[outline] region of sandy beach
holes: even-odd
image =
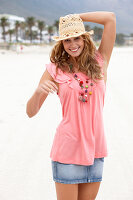
[[[26,106],[27,102],[34,92],[45,69],[45,64],[49,62],[49,54],[52,47],[50,46],[40,47],[36,46],[28,47],[24,46],[22,53],[18,46],[17,52],[13,51],[0,50],[0,130],[0,200],[56,200],[55,184],[52,178],[52,170],[51,165],[50,152],[56,128],[60,122],[62,118],[61,106],[59,98],[56,94],[50,94],[43,104],[39,112],[32,118],[28,118],[26,111]],[[108,71],[104,109],[104,124],[108,147],[108,155],[105,159],[103,178],[98,195],[96,200],[133,200],[133,147],[133,132],[132,128],[133,122],[133,95],[132,91],[133,87],[133,66],[132,62],[133,54],[133,47],[114,47],[108,70]]]

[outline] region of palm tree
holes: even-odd
[[[55,20],[54,24],[53,24],[56,28],[57,33],[58,35],[59,25],[59,20]]]
[[[27,40],[28,39],[30,34],[29,30],[25,30],[25,39]]]
[[[20,26],[20,22],[18,21],[17,21],[15,23],[15,27],[16,39],[17,43],[18,41],[18,30]]]
[[[33,39],[37,39],[38,35],[38,31],[34,30],[36,31],[32,31]]]
[[[53,26],[48,26],[49,39],[49,42],[51,42],[51,35],[53,32]]]
[[[32,42],[33,35],[32,28],[35,24],[35,18],[33,17],[27,17],[26,21],[27,23],[27,25],[29,29],[30,40],[32,44]]]
[[[4,42],[6,42],[6,35],[5,37],[6,34],[5,27],[10,25],[9,24],[7,17],[6,19],[6,17],[2,17],[0,20],[0,25],[2,28],[3,32],[2,33]]]
[[[21,22],[20,25],[20,34],[21,38],[25,39],[25,32],[26,26],[26,22]]]
[[[91,29],[89,25],[85,25],[85,29],[86,31],[90,31]]]
[[[10,37],[10,44],[12,41],[12,36],[15,31],[14,29],[10,29],[9,28],[8,33]]]
[[[45,22],[43,21],[38,20],[37,22],[38,24],[38,28],[40,31],[40,44],[42,40],[42,31],[44,30],[45,26]]]
[[[116,36],[116,42],[115,40],[116,44],[120,45],[124,45],[125,41],[124,35],[125,36],[123,33],[117,33]]]
[[[95,36],[95,40],[100,40],[102,36],[103,29],[96,26],[93,28]]]

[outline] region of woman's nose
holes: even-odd
[[[75,45],[76,47],[76,42],[73,40],[71,40],[70,45],[74,47]]]

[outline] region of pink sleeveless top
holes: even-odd
[[[92,87],[92,95],[89,95],[89,99],[88,102],[83,102],[78,99],[79,95],[80,88],[79,83],[75,79],[72,74],[65,72],[58,68],[58,74],[56,74],[56,65],[50,62],[49,64],[46,64],[46,68],[55,81],[59,83],[59,91],[58,96],[59,96],[62,108],[62,119],[57,128],[56,127],[56,132],[54,138],[53,144],[51,149],[50,156],[53,161],[57,161],[63,163],[71,164],[88,165],[92,165],[94,161],[94,158],[107,157],[107,148],[106,139],[104,131],[103,112],[105,92],[106,90],[106,84],[104,83],[104,79],[100,80],[96,83],[92,81],[94,85]],[[103,72],[103,60],[101,56],[97,50],[96,57]],[[81,72],[75,74],[77,74],[80,79],[84,81],[89,77]],[[90,85],[90,79],[88,85]]]

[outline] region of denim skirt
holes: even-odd
[[[95,158],[94,161],[93,165],[87,165],[69,164],[63,163],[56,161],[51,160],[52,168],[53,180],[56,182],[58,182],[66,184],[71,184],[86,183],[97,182],[101,182],[102,180],[103,169],[104,161],[104,157],[100,158]]]

